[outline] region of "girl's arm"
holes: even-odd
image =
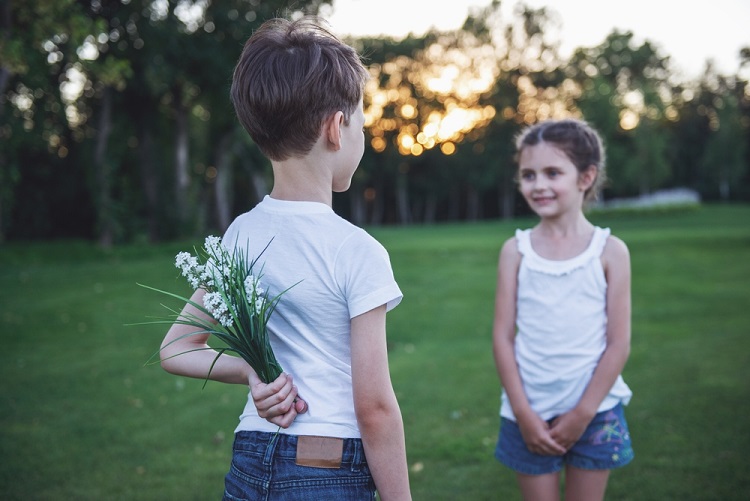
[[[602,259],[607,285],[606,307],[607,317],[606,347],[587,387],[575,408],[560,417],[553,425],[553,436],[568,449],[576,442],[595,415],[599,406],[611,389],[618,377],[622,373],[630,352],[631,324],[631,279],[630,258],[627,246],[618,238],[610,236],[603,252]]]
[[[555,455],[565,453],[564,449],[550,436],[548,424],[533,411],[527,399],[515,357],[517,278],[521,258],[515,238],[511,238],[503,245],[499,259],[493,330],[493,351],[499,377],[507,395],[525,442],[530,450],[538,454]]]
[[[383,305],[368,312],[353,318],[351,322],[351,348],[354,406],[368,463],[380,497],[383,501],[404,500],[411,500],[408,474],[403,423],[399,407],[392,385],[389,372],[386,344],[386,307]]]
[[[259,415],[273,423],[286,428],[290,425],[297,413],[306,411],[306,406],[300,398],[296,404],[294,400],[297,396],[297,390],[290,376],[283,374],[275,381],[267,385],[263,384],[251,366],[240,357],[223,355],[214,362],[218,353],[207,344],[210,335],[205,333],[187,335],[197,331],[197,327],[176,323],[168,331],[161,345],[160,356],[162,368],[175,375],[204,379],[210,374],[209,379],[225,383],[249,385]],[[183,316],[196,316],[211,323],[216,321],[187,302],[182,311]],[[202,304],[205,290],[197,289],[190,299],[193,303]]]

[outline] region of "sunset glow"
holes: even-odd
[[[493,56],[481,48],[447,49],[437,42],[426,49],[418,62],[402,55],[382,65],[373,65],[370,69],[372,77],[365,88],[366,124],[372,137],[370,145],[378,153],[388,148],[389,140],[402,156],[418,156],[439,146],[442,154],[451,155],[456,151],[455,144],[461,142],[472,130],[486,126],[496,116],[496,110],[491,106],[483,106],[478,102],[481,95],[490,90],[496,79],[498,70]],[[434,104],[418,104],[416,92],[431,99]],[[382,81],[386,82],[383,88],[377,84]]]

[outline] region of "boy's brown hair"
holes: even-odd
[[[324,121],[337,111],[343,111],[346,124],[362,98],[364,85],[369,75],[355,50],[342,42],[323,26],[324,20],[313,16],[306,16],[295,21],[273,19],[265,22],[247,41],[234,71],[231,89],[231,98],[239,120],[263,153],[271,160],[280,161],[307,154],[319,138]]]

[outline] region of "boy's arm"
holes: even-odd
[[[252,369],[242,358],[223,355],[214,363],[218,352],[210,347],[207,343],[210,335],[206,333],[195,333],[201,329],[193,326],[175,323],[168,331],[161,345],[160,353],[161,365],[167,372],[178,375],[195,378],[204,379],[210,374],[209,379],[225,383],[240,384],[249,384],[249,375]],[[194,316],[215,324],[214,319],[187,302],[182,311],[181,316]],[[203,304],[204,289],[197,289],[190,299],[194,303]]]
[[[607,316],[606,347],[587,387],[575,408],[560,417],[553,425],[553,434],[567,449],[576,442],[595,415],[599,406],[611,389],[618,377],[622,373],[630,352],[631,324],[631,275],[629,251],[624,243],[616,237],[610,237],[605,247],[602,257],[607,284],[606,308]]]
[[[260,416],[277,425],[287,428],[292,422],[297,413],[306,412],[305,402],[298,398],[296,404],[297,390],[290,375],[283,374],[275,381],[267,385],[263,384],[253,369],[240,357],[221,355],[214,365],[218,352],[210,347],[207,343],[210,335],[205,333],[190,334],[200,330],[192,326],[175,323],[168,331],[162,343],[160,352],[161,366],[172,374],[201,379],[205,379],[210,370],[210,379],[226,383],[249,385],[255,404]],[[182,316],[196,316],[209,322],[216,322],[212,318],[188,303],[182,310]],[[199,288],[191,297],[192,302],[202,304],[205,291]]]
[[[351,322],[351,344],[353,391],[355,410],[369,466],[373,476],[381,501],[411,500],[405,446],[404,429],[399,407],[391,382],[389,371],[386,344],[386,307],[383,305],[368,312],[353,318]]]
[[[532,452],[545,455],[556,455],[566,452],[551,436],[547,423],[531,408],[525,392],[515,357],[517,278],[521,257],[518,251],[516,239],[511,237],[503,246],[499,258],[493,329],[493,351],[499,377],[508,398],[525,443]]]

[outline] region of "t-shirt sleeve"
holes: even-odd
[[[385,248],[376,240],[363,230],[358,229],[343,243],[336,260],[336,278],[343,295],[347,301],[350,319],[385,304],[387,312],[396,307],[404,297],[394,278],[389,256]]]

